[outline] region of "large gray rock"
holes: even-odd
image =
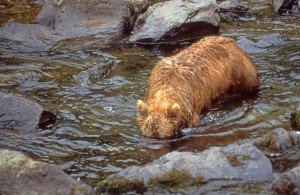
[[[134,23],[137,17],[146,10],[149,5],[147,0],[128,0],[124,1],[116,0],[48,0],[43,3],[43,7],[36,19],[36,24],[21,24],[11,23],[0,27],[0,48],[4,48],[8,50],[14,50],[27,52],[38,51],[46,51],[52,48],[58,42],[64,40],[96,35],[99,43],[106,44],[110,44],[117,40],[121,39],[124,35],[128,35],[133,28]]]
[[[278,194],[288,194],[299,195],[300,193],[300,166],[299,166],[292,169],[291,170],[281,174],[273,181],[272,188],[273,193]]]
[[[224,1],[219,4],[220,14],[220,15],[222,22],[232,23],[233,22],[245,20],[250,20],[250,18],[254,19],[254,18],[249,7],[242,3],[241,4],[239,0],[228,0]]]
[[[23,98],[8,94],[0,92],[0,129],[8,129],[21,130],[30,131],[34,130],[38,128],[43,128],[48,125],[54,122],[56,118],[54,114],[46,110],[36,103]]]
[[[48,50],[53,47],[55,42],[54,37],[55,37],[54,32],[47,27],[36,24],[26,24],[12,23],[8,23],[0,28],[0,48],[9,50],[26,51],[30,52],[31,51],[44,51]]]
[[[298,0],[272,0],[274,11],[279,14],[289,14],[293,12],[298,12],[300,8],[300,4]]]
[[[218,6],[215,0],[192,0],[188,1],[182,0],[173,0],[155,4],[149,8],[145,13],[138,17],[134,27],[133,34],[130,39],[131,42],[156,42],[173,41],[193,38],[206,35],[218,33],[220,19],[218,13]]]
[[[273,178],[272,165],[265,155],[255,147],[251,145],[245,145],[239,146],[235,145],[231,145],[223,148],[211,148],[200,153],[182,152],[172,152],[143,167],[139,167],[135,166],[129,167],[118,173],[110,176],[99,184],[98,189],[102,192],[114,193],[117,192],[124,192],[133,190],[146,188],[157,189],[164,189],[174,191],[185,189],[197,194],[202,191],[215,190],[225,186],[236,184],[257,183],[266,181]]]
[[[274,11],[279,14],[289,14],[293,12],[298,12],[300,8],[300,4],[298,0],[272,0]]]
[[[41,162],[36,161],[26,156],[20,152],[9,150],[4,149],[0,149],[0,194],[5,195],[12,195],[17,194],[21,195],[36,194],[80,194],[92,194],[92,189],[91,187],[76,180],[69,176],[56,166]]]
[[[65,36],[70,36],[83,33],[80,31],[83,30],[88,34],[90,33],[94,34],[99,32],[111,34],[111,33],[120,35],[124,30],[133,29],[133,23],[141,12],[145,11],[149,5],[147,0],[129,0],[125,1],[115,0],[62,0],[58,1],[54,0],[45,1],[43,8],[37,17],[36,22],[44,26],[48,26],[57,31],[65,34]]]

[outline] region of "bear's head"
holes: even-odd
[[[174,137],[174,136],[179,134],[181,126],[180,121],[180,105],[176,103],[170,106],[164,107],[165,108],[160,107],[157,109],[152,108],[140,100],[139,99],[137,103],[138,115],[138,123],[140,127],[142,134],[146,137],[154,138],[158,138],[162,139]]]

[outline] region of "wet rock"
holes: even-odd
[[[300,7],[299,5],[299,1],[297,0],[272,0],[273,6],[275,12],[281,15],[290,14],[293,12],[298,12]]]
[[[298,106],[291,114],[291,118],[290,118],[292,125],[292,127],[298,130],[300,130],[300,105],[298,105]]]
[[[109,60],[109,61],[101,63],[100,65],[92,67],[87,70],[81,72],[77,75],[74,75],[73,78],[78,81],[83,85],[93,82],[96,82],[104,78],[116,68],[120,62],[119,60]]]
[[[274,151],[284,151],[290,149],[295,146],[300,146],[300,133],[294,131],[288,132],[284,129],[282,128],[278,128],[264,136],[255,140],[254,143],[254,145],[263,149],[268,149]]]
[[[97,34],[99,33],[108,35],[112,34],[116,36],[121,35],[125,31],[127,32],[133,28],[133,24],[139,14],[145,11],[149,5],[146,0],[132,0],[128,1],[110,0],[82,0],[78,1],[68,0],[61,1],[49,0],[51,1],[46,1],[40,13],[36,19],[37,24],[50,27],[56,31],[61,33],[67,37],[73,37],[79,35]]]
[[[189,39],[201,36],[209,35],[218,33],[220,19],[218,13],[217,14],[218,7],[215,0],[205,1],[197,0],[193,1],[175,0],[173,1],[168,1],[155,4],[149,8],[145,13],[138,17],[134,27],[133,34],[130,38],[130,42],[140,42],[138,43],[155,42],[176,41],[178,40]]]
[[[159,192],[166,190],[170,192],[178,192],[184,190],[185,192],[198,194],[210,190],[215,190],[229,185],[262,182],[273,178],[272,166],[270,162],[262,152],[252,145],[246,145],[238,146],[233,144],[223,148],[211,148],[200,153],[182,152],[172,152],[163,156],[152,163],[148,164],[143,167],[139,167],[135,166],[129,167],[118,173],[110,176],[98,184],[98,191],[111,193],[131,191],[138,189],[142,191],[149,190]]]
[[[38,128],[44,128],[48,125],[53,123],[56,119],[56,115],[46,110],[36,103],[30,101],[26,99],[12,95],[0,92],[0,129],[4,129],[21,130],[30,131],[34,130]]]
[[[91,187],[76,180],[69,176],[56,166],[49,164],[41,162],[36,161],[26,156],[20,152],[9,150],[4,149],[0,149],[0,194],[50,194],[92,194],[92,190]]]
[[[25,24],[13,23],[9,23],[0,28],[0,48],[4,48],[8,50],[29,51],[44,51],[48,50],[54,46],[54,32],[52,31],[47,27],[36,24]]]
[[[40,72],[34,71],[33,72],[25,73],[17,77],[16,81],[8,84],[0,84],[0,88],[4,87],[8,88],[15,87],[24,86],[28,86],[36,84],[39,82],[42,76],[42,74]]]
[[[299,166],[279,175],[279,177],[274,180],[272,186],[272,190],[274,194],[294,194],[292,195],[300,194],[300,166]]]
[[[7,50],[14,50],[27,52],[38,51],[48,51],[59,41],[95,35],[99,41],[100,40],[105,44],[112,43],[126,35],[133,29],[133,25],[137,17],[146,10],[149,5],[147,0],[130,0],[126,1],[112,0],[82,0],[78,1],[68,0],[49,0],[44,2],[40,1],[37,3],[42,3],[43,7],[36,19],[36,24],[27,24],[9,23],[0,28],[0,48],[3,48]]]
[[[259,41],[255,43],[256,46],[262,48],[264,48],[272,46],[277,46],[286,44],[286,42],[288,39],[288,37],[279,33],[271,33],[273,34],[269,34],[261,36]]]
[[[128,4],[123,18],[122,29],[123,33],[127,35],[130,34],[134,27],[136,21],[139,16],[145,12],[150,5],[152,3],[147,0],[140,0],[135,2],[131,0],[133,2],[129,4]]]
[[[36,5],[43,6],[44,4],[47,0],[36,0],[35,3]]]
[[[252,17],[251,10],[249,7],[242,3],[241,3],[237,0],[228,0],[224,1],[219,4],[220,14],[221,20],[224,22],[232,23],[233,22],[244,20],[248,20]]]
[[[25,85],[27,83],[37,82],[40,81],[40,80],[42,76],[43,75],[39,72],[37,71],[33,72],[35,71],[27,73],[26,73],[22,75],[19,77],[18,78],[15,84],[16,85]]]

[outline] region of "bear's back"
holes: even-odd
[[[220,64],[218,61],[224,60],[224,58],[230,58],[229,48],[233,48],[236,50],[237,47],[234,40],[230,38],[218,36],[210,36],[212,37],[207,37],[191,45],[190,47],[186,48],[174,56],[165,58],[158,62],[154,68],[150,77],[150,83],[168,83],[183,80],[190,79],[195,76],[197,77],[201,77],[207,73],[208,69],[212,66],[219,66]],[[220,67],[216,67],[217,70]]]

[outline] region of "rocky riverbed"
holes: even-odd
[[[66,0],[12,1],[0,0],[0,96],[1,100],[0,121],[0,170],[1,178],[10,178],[0,181],[0,194],[9,194],[22,192],[35,193],[44,192],[50,194],[56,193],[44,189],[61,189],[68,186],[62,193],[79,192],[89,194],[93,188],[95,193],[146,192],[167,193],[200,192],[227,193],[235,191],[249,193],[282,193],[299,192],[299,136],[296,115],[299,111],[300,93],[300,74],[299,1],[235,1],[175,1],[151,1],[141,0],[119,1],[76,1]],[[211,109],[204,113],[197,127],[184,129],[182,138],[161,141],[143,138],[139,132],[136,121],[136,101],[145,95],[147,80],[156,61],[177,52],[204,35],[219,34],[234,38],[240,46],[246,50],[257,65],[262,84],[259,94],[254,97],[232,97],[216,103]],[[27,187],[21,188],[21,179],[25,179]],[[59,175],[64,182],[54,182]]]

